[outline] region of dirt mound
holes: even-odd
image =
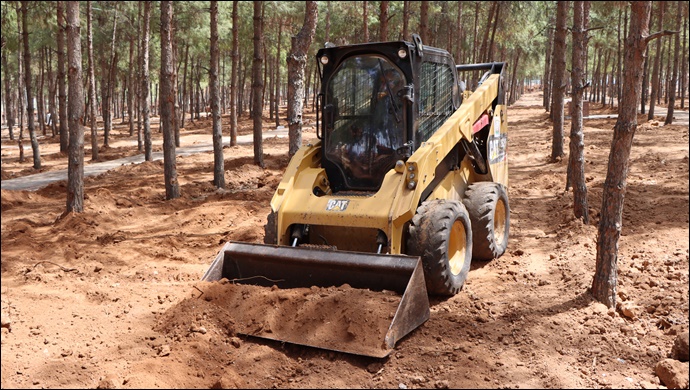
[[[379,353],[385,350],[384,340],[401,298],[393,292],[376,292],[365,289],[355,289],[346,284],[339,287],[318,288],[320,287],[281,289],[275,286],[270,288],[251,285],[235,284],[224,279],[216,283],[209,283],[199,286],[203,293],[201,298],[213,304],[217,308],[213,312],[223,317],[228,316],[232,318],[238,333],[246,334],[271,339],[360,354]]]

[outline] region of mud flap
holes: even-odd
[[[321,293],[322,302],[291,302],[283,298],[272,299],[273,305],[264,308],[242,307],[243,300],[237,300],[233,311],[251,312],[252,322],[236,324],[238,333],[280,341],[366,356],[382,358],[389,355],[398,341],[427,320],[430,314],[428,297],[420,258],[402,255],[381,255],[365,253],[234,242],[228,242],[223,247],[203,277],[202,281],[216,281],[226,278],[231,284],[246,284],[269,287],[262,294],[274,293],[277,289],[318,288],[327,288],[332,294]],[[390,322],[377,339],[359,337],[356,331],[352,329],[352,318],[362,318],[368,328],[384,320]],[[366,318],[367,315],[377,315],[381,313],[376,307],[396,305],[392,318]],[[309,310],[330,304],[328,317],[314,320]],[[274,321],[271,327],[255,326]]]

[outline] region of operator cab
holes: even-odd
[[[317,54],[317,62],[320,66],[321,84],[317,110],[322,117],[322,123],[317,124],[317,135],[322,139],[323,165],[334,193],[341,191],[377,192],[385,176],[399,160],[406,161],[420,144],[428,139],[439,125],[449,117],[459,106],[460,102],[454,62],[450,54],[443,50],[427,47],[422,48],[421,41],[413,43],[402,41],[321,48]]]

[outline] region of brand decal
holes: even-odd
[[[345,211],[349,204],[349,200],[337,199],[333,199],[329,200],[326,207],[326,211]]]

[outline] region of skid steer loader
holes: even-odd
[[[317,142],[303,146],[292,158],[271,201],[263,244],[227,242],[202,279],[209,281],[222,279],[283,289],[299,287],[347,285],[359,289],[394,291],[403,295],[383,340],[367,341],[365,346],[347,337],[322,343],[306,335],[285,337],[276,328],[266,332],[240,329],[239,333],[367,356],[386,357],[399,340],[430,318],[428,294],[450,296],[459,292],[466,280],[472,259],[487,261],[501,256],[507,248],[509,229],[507,142],[507,119],[503,83],[504,62],[456,65],[449,52],[424,45],[415,33],[412,42],[402,41],[359,44],[336,47],[328,44],[316,54],[322,86],[317,100]],[[484,73],[474,91],[466,90],[458,75],[473,71]],[[356,310],[358,302],[341,302]]]

